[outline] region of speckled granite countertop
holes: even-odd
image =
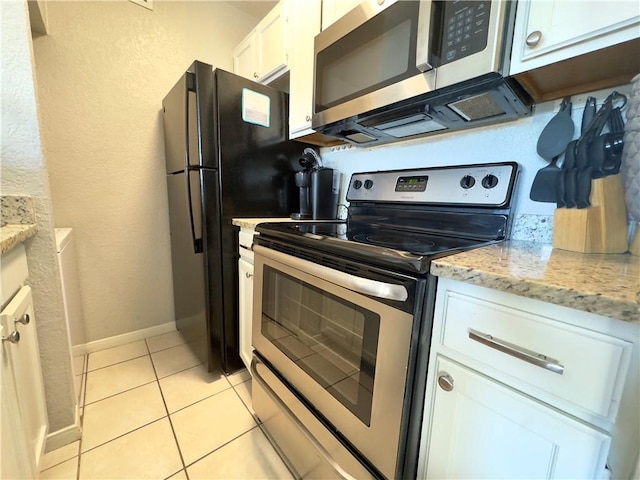
[[[431,265],[432,274],[510,293],[630,322],[640,323],[640,257],[624,254],[583,254],[556,249],[547,244],[519,241],[509,241],[502,243],[434,260]]]
[[[0,198],[0,236],[0,252],[4,253],[10,250],[16,245],[37,234],[37,227],[31,198],[27,196],[3,195]]]

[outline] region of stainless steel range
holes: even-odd
[[[253,332],[253,407],[269,437],[301,478],[414,478],[416,471],[436,283],[438,279],[429,275],[430,262],[435,258],[500,241],[506,237],[509,226],[511,202],[518,170],[517,163],[502,163],[353,174],[347,195],[350,205],[347,222],[272,224],[260,224],[254,245],[255,259]]]

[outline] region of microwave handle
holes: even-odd
[[[358,293],[384,299],[404,301],[408,298],[408,293],[406,289],[403,285],[392,284],[359,277],[302,259],[258,245],[254,245],[253,249],[255,254],[272,259],[296,269],[301,270]]]
[[[416,67],[419,71],[424,73],[433,69],[433,67],[429,62],[430,50],[430,46],[429,42],[430,38],[430,31],[432,11],[432,0],[420,0],[417,37],[416,54]]]

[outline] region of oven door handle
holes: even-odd
[[[278,406],[288,419],[292,421],[293,423],[314,447],[327,463],[345,480],[358,480],[344,470],[324,447],[295,415],[290,409],[277,395],[260,375],[257,370],[257,363],[260,361],[254,356],[250,365],[250,368],[253,379],[262,387],[274,403]]]
[[[340,286],[362,294],[384,299],[400,301],[405,301],[408,297],[408,293],[406,289],[403,285],[391,284],[356,276],[283,253],[258,245],[254,245],[254,253],[279,262],[296,269],[301,270]]]

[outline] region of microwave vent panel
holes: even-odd
[[[477,120],[504,114],[507,113],[500,104],[496,102],[491,92],[487,92],[482,94],[464,99],[459,101],[448,104],[449,107],[467,121]]]

